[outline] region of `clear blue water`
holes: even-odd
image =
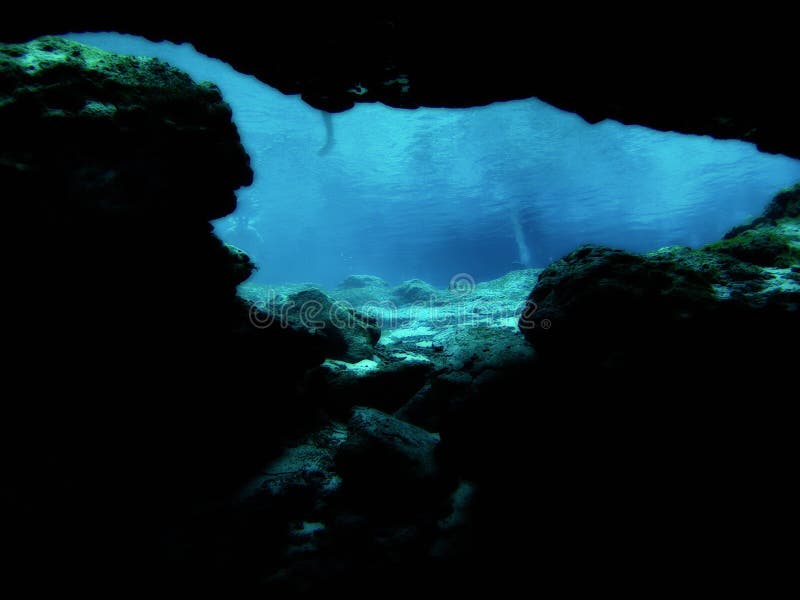
[[[470,109],[394,109],[367,103],[332,117],[335,144],[320,156],[327,139],[323,115],[294,96],[286,96],[219,61],[202,56],[189,45],[157,44],[138,38],[113,34],[81,34],[68,37],[116,52],[159,57],[188,72],[194,79],[216,82],[229,102],[256,175],[254,186],[239,191],[240,205],[235,214],[214,223],[219,236],[247,251],[261,268],[252,280],[268,283],[313,282],[332,287],[354,272],[378,275],[393,284],[416,276],[443,287],[455,273],[469,273],[478,281],[495,278],[520,265],[544,266],[582,243],[594,242],[640,252],[676,243],[695,247],[717,239],[730,227],[758,214],[777,190],[800,180],[800,161],[761,153],[747,143],[659,132],[609,121],[594,125],[533,99]]]

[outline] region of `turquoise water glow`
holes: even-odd
[[[659,132],[609,121],[593,125],[532,98],[471,109],[395,109],[367,103],[331,117],[333,139],[329,139],[322,114],[294,96],[286,96],[216,60],[199,55],[188,45],[156,44],[137,38],[112,34],[81,34],[70,38],[121,53],[159,56],[198,79],[216,82],[231,106],[257,177],[253,186],[239,192],[240,206],[235,214],[214,224],[220,236],[246,250],[261,267],[254,279],[271,283],[309,281],[332,286],[353,272],[380,275],[393,284],[416,276],[443,287],[454,273],[469,273],[478,281],[496,277],[523,263],[541,267],[582,243],[596,242],[639,252],[673,244],[696,246],[718,239],[730,227],[758,214],[774,192],[800,179],[800,161],[760,153],[749,143]]]

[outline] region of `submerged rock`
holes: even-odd
[[[715,370],[773,368],[786,362],[786,354],[774,345],[775,336],[794,335],[798,330],[799,288],[792,277],[793,270],[800,262],[800,229],[797,217],[791,216],[799,187],[780,194],[767,210],[769,214],[718,242],[697,250],[680,247],[666,248],[640,255],[598,246],[586,246],[576,250],[543,271],[518,325],[546,362],[561,371],[579,369],[626,370],[635,381],[671,366],[678,382],[693,374],[707,384],[715,375]],[[722,373],[717,373],[719,386],[725,383]]]
[[[406,423],[378,410],[364,407],[356,407],[348,424],[349,435],[347,441],[339,447],[336,459],[338,469],[347,485],[365,499],[381,497],[394,503],[404,503],[408,506],[431,501],[429,494],[436,491],[440,483],[440,469],[435,456],[435,450],[440,437],[413,425]]]
[[[317,338],[317,345],[321,347],[325,357],[342,360],[352,363],[370,359],[374,356],[375,346],[380,338],[381,332],[374,318],[356,311],[345,303],[338,302],[316,287],[291,293],[284,301],[267,308],[275,312],[270,315],[265,315],[261,318],[268,327],[296,330]]]
[[[781,209],[776,216],[737,230],[726,242],[695,250],[676,246],[640,255],[598,246],[582,246],[543,271],[518,326],[535,347],[539,360],[523,399],[531,400],[515,432],[537,442],[536,480],[546,482],[541,488],[548,508],[566,518],[545,536],[552,540],[564,539],[561,524],[568,522],[576,534],[600,540],[621,536],[639,547],[643,529],[651,539],[672,539],[679,545],[692,538],[715,544],[726,565],[740,560],[753,547],[768,547],[760,521],[768,514],[778,515],[771,523],[778,528],[793,509],[786,499],[786,475],[793,467],[788,441],[794,437],[794,405],[786,399],[786,378],[797,370],[797,353],[791,345],[800,333],[800,287],[791,277],[798,264],[790,249],[800,243],[797,217],[785,216]],[[481,471],[486,517],[507,509],[517,487],[511,482],[517,472],[499,466]],[[494,457],[512,435],[507,434],[486,447]],[[741,515],[752,515],[748,525],[731,534],[730,523],[741,521]],[[502,548],[504,536],[490,533],[483,542]],[[784,236],[777,245],[763,243],[763,234]],[[516,442],[507,453],[527,451],[526,443]]]
[[[800,218],[800,183],[795,185],[778,193],[767,205],[761,215],[750,223],[740,225],[733,228],[723,236],[723,239],[728,239],[736,236],[745,231],[753,229],[763,225],[776,225],[778,221],[785,219],[795,219]]]
[[[413,421],[426,426],[434,425],[442,437],[442,453],[449,463],[457,465],[461,473],[473,476],[482,468],[495,468],[490,457],[510,443],[503,438],[515,439],[526,425],[530,408],[529,402],[536,393],[536,353],[519,332],[505,327],[474,326],[455,328],[445,342],[438,370],[431,379],[431,388],[424,404],[421,398],[413,399],[414,403],[404,407],[403,413],[409,416],[434,412],[433,409],[423,410],[424,405],[435,407],[439,419],[433,420],[428,416],[423,420]]]
[[[439,432],[442,416],[446,411],[446,407],[445,403],[437,401],[432,392],[431,384],[427,384],[422,387],[398,409],[392,414],[397,418],[432,432]]]
[[[399,305],[415,304],[426,305],[436,305],[443,304],[447,301],[442,292],[430,284],[420,279],[411,279],[395,287],[392,291],[391,299]]]
[[[13,375],[7,385],[21,385],[40,400],[16,403],[4,417],[16,430],[3,434],[3,456],[25,456],[17,468],[4,470],[19,523],[3,534],[24,561],[45,569],[66,586],[83,572],[74,565],[91,563],[114,580],[131,580],[129,555],[153,557],[152,570],[137,568],[137,575],[153,581],[162,570],[155,557],[182,553],[183,545],[169,543],[179,514],[199,513],[238,486],[279,442],[279,433],[307,417],[297,398],[297,382],[305,370],[323,360],[306,340],[286,330],[261,331],[248,321],[248,308],[236,295],[236,288],[254,268],[246,255],[216,239],[209,221],[234,210],[236,189],[252,182],[252,173],[229,109],[215,85],[193,82],[188,75],[158,60],[117,55],[52,36],[17,45],[0,44],[0,181],[9,228],[9,246],[20,250],[4,271],[7,307],[4,340],[16,350],[6,366]],[[46,545],[53,561],[33,560]],[[13,381],[29,373],[47,374],[34,380]]]
[[[341,478],[334,467],[334,459],[337,449],[347,439],[348,431],[344,426],[334,423],[330,423],[290,444],[244,487],[238,499],[245,508],[251,507],[261,511],[282,511],[277,521],[282,522],[320,518],[325,502],[336,493],[341,483]]]
[[[245,281],[257,268],[248,255],[241,249],[231,244],[224,244],[225,248],[232,259],[233,281],[237,285]]]
[[[347,303],[356,310],[366,312],[375,307],[387,306],[390,301],[391,287],[380,277],[369,275],[351,275],[329,293],[338,301]]]
[[[400,560],[403,564],[424,565],[430,548],[438,536],[456,541],[463,535],[465,504],[462,494],[452,493],[457,482],[441,470],[435,455],[438,437],[374,409],[357,407],[347,424],[335,423],[322,424],[318,430],[287,443],[286,449],[243,489],[236,507],[235,526],[226,535],[235,537],[228,551],[235,562],[256,562],[258,576],[266,579],[270,588],[286,591],[304,591],[309,585],[317,589],[322,582],[346,584],[361,574],[366,564],[372,570],[390,572]],[[447,521],[437,522],[442,515],[448,515]],[[440,552],[450,550],[438,544]]]
[[[736,227],[726,234],[721,241],[708,245],[703,249],[729,255],[743,262],[763,267],[788,268],[800,264],[800,192],[800,183],[777,194],[765,208],[763,215],[749,224]]]
[[[447,337],[442,339],[444,349],[440,359],[445,370],[451,372],[463,372],[474,378],[489,370],[499,371],[530,363],[534,358],[534,351],[519,333],[509,328],[477,325],[469,327],[455,327]]]
[[[338,289],[355,289],[368,287],[387,288],[390,286],[382,278],[372,275],[352,275],[349,276],[339,284]]]
[[[366,359],[354,364],[329,360],[310,372],[306,379],[310,394],[327,410],[337,414],[347,413],[355,405],[375,408],[387,412],[393,412],[401,406],[425,384],[428,375],[434,368],[434,363],[422,355],[398,352],[394,353],[382,351],[371,360]]]
[[[732,237],[728,237],[719,242],[706,246],[706,250],[729,255],[743,262],[764,267],[788,268],[800,262],[800,246],[794,244],[792,235],[783,233],[784,227],[780,226],[762,225],[756,228],[746,230]]]

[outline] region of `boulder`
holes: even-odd
[[[451,506],[450,493],[455,484],[443,486],[444,478],[435,458],[436,436],[399,421],[377,410],[358,407],[347,424],[325,423],[317,430],[290,442],[244,489],[236,506],[238,529],[226,530],[226,536],[234,536],[235,542],[230,549],[234,560],[249,561],[267,548],[272,555],[272,561],[259,563],[258,573],[268,581],[271,588],[289,592],[307,589],[308,584],[344,578],[344,584],[367,564],[374,570],[390,569],[398,561],[408,564],[423,564],[432,538],[440,532],[436,521],[444,511],[456,512],[460,507]],[[456,538],[460,521],[446,527],[447,539]]]
[[[797,308],[800,304],[800,290],[795,277],[800,258],[800,229],[797,216],[793,216],[798,190],[798,186],[780,194],[767,210],[768,215],[748,226],[737,228],[723,240],[696,250],[675,246],[639,255],[600,246],[582,246],[543,271],[519,322],[520,330],[536,348],[542,360],[559,373],[569,370],[599,373],[628,372],[627,384],[649,377],[669,378],[669,389],[693,376],[705,387],[716,377],[716,385],[731,385],[722,373],[732,370],[745,374],[786,364],[787,355],[774,344],[776,337],[791,336],[798,331]],[[664,365],[673,366],[668,377],[663,372]]]
[[[338,301],[347,303],[356,310],[363,312],[369,312],[371,307],[389,306],[391,287],[380,277],[369,275],[351,275],[338,285],[336,289],[331,291],[330,295]]]
[[[464,372],[475,378],[485,371],[509,369],[530,363],[534,358],[534,351],[518,332],[510,328],[480,325],[468,327],[454,326],[447,336],[439,339],[445,347],[438,358],[446,372]]]
[[[417,304],[430,306],[442,304],[446,302],[442,292],[423,280],[417,279],[410,279],[392,289],[391,298],[396,304],[400,305]]]
[[[446,412],[446,407],[434,397],[430,383],[421,388],[397,410],[392,414],[397,418],[432,432],[438,432],[440,428],[440,421],[442,414]]]
[[[243,508],[263,512],[281,511],[279,526],[288,521],[309,521],[322,517],[321,513],[327,500],[338,491],[341,480],[333,465],[337,448],[346,440],[348,433],[344,426],[334,423],[328,423],[292,443],[288,443],[278,456],[269,461],[258,474],[244,486],[239,495],[239,502]]]
[[[511,441],[520,439],[529,425],[530,401],[537,391],[536,352],[518,331],[505,327],[474,326],[453,328],[444,342],[444,349],[437,360],[439,368],[432,377],[430,393],[404,408],[402,414],[412,416],[421,415],[421,419],[413,422],[433,428],[442,434],[442,459],[461,472],[473,476],[478,469],[496,469],[495,461],[488,458],[504,451]]]
[[[336,465],[351,493],[355,490],[363,501],[380,498],[395,505],[404,504],[406,509],[430,502],[432,494],[439,490],[441,483],[441,474],[435,452],[440,437],[373,408],[355,407],[348,423],[349,436],[346,442],[339,447],[336,457]]]
[[[338,285],[338,289],[356,289],[368,287],[387,288],[389,287],[385,280],[377,276],[371,275],[350,275]]]
[[[318,288],[309,288],[291,294],[281,303],[275,304],[273,314],[264,316],[265,327],[291,329],[315,337],[325,357],[353,363],[371,359],[375,353],[375,346],[380,338],[381,332],[376,319],[358,312],[345,303],[335,300]]]

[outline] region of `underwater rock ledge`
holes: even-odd
[[[723,389],[791,366],[796,358],[779,341],[793,339],[800,330],[800,221],[797,207],[800,184],[778,194],[752,224],[736,227],[720,241],[695,250],[683,247],[670,247],[639,255],[600,246],[583,246],[543,270],[519,323],[521,331],[540,353],[540,358],[555,370],[589,370],[632,382],[649,377],[662,380],[667,364],[674,379],[694,388],[711,385]],[[739,375],[737,382],[729,380],[731,369]]]

